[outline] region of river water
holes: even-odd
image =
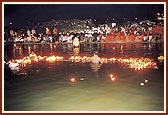
[[[3,68],[5,69],[3,77],[4,84],[4,111],[8,112],[13,111],[40,111],[47,112],[51,111],[56,112],[87,112],[85,111],[93,112],[118,112],[129,111],[134,112],[136,111],[141,112],[145,111],[154,112],[161,112],[165,110],[164,101],[164,84],[165,86],[164,78],[164,60],[158,60],[158,56],[164,56],[164,44],[160,43],[156,44],[140,43],[136,44],[130,43],[128,44],[110,43],[104,44],[81,44],[79,48],[75,48],[70,44],[33,44],[9,44],[4,46],[4,58],[7,62],[16,59],[22,59],[26,56],[29,56],[32,51],[38,56],[44,57],[55,56],[63,57],[63,59],[55,61],[38,60],[21,66],[13,74],[9,69]],[[95,52],[102,58],[103,62],[102,64],[94,64],[86,61],[81,61],[81,57],[91,57]],[[71,56],[80,58],[79,60],[73,60]],[[149,62],[152,63],[145,67],[144,65]]]

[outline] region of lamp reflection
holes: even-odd
[[[117,76],[112,74],[109,75],[109,76],[112,82],[113,80],[113,82],[116,81]]]
[[[77,76],[75,74],[71,74],[69,77],[70,84],[71,83],[76,83],[77,81]]]
[[[103,63],[90,63],[90,66],[93,71],[96,72],[101,68],[102,64]]]

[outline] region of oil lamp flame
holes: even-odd
[[[118,58],[114,57],[110,58],[106,58],[102,57],[104,58],[100,58],[102,63],[120,63],[122,67],[123,66],[129,68],[131,68],[137,71],[138,71],[148,68],[152,68],[156,69],[157,67],[157,65],[152,59],[148,58],[142,58],[144,57],[138,58],[127,58],[129,57],[123,58]],[[31,64],[31,62],[36,61],[34,62],[45,61],[50,62],[52,63],[58,61],[64,61],[64,57],[58,56],[52,55],[54,56],[36,56],[36,54],[34,54],[32,59],[32,55],[25,57],[21,58],[23,59],[17,59],[13,61],[15,61],[21,65],[24,64]],[[84,63],[91,62],[91,57],[87,56],[82,56],[84,57],[78,56],[70,56],[72,57],[68,58],[68,61],[75,62],[80,62]],[[162,56],[158,57],[158,59],[163,60],[164,58],[165,57]]]

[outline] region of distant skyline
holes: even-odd
[[[109,18],[109,19],[116,18],[143,18],[150,19],[155,18],[157,13],[164,13],[164,4],[131,4],[131,1],[130,4],[55,4],[57,3],[49,4],[21,4],[5,4],[4,7],[4,22],[5,26],[7,26],[11,23],[15,25],[24,25],[28,23],[29,22],[41,22],[53,20],[53,19],[58,20],[80,19],[94,19],[103,20]]]

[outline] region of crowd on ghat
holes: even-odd
[[[160,22],[152,22],[148,20],[145,21],[142,21],[138,23],[128,23],[124,25],[120,25],[120,26],[115,23],[110,24],[112,25],[107,24],[103,24],[98,26],[99,27],[93,27],[81,30],[71,32],[67,31],[60,31],[55,27],[51,30],[50,28],[46,27],[45,29],[45,33],[39,32],[41,33],[37,32],[36,31],[33,27],[31,30],[29,29],[24,33],[18,32],[11,29],[7,37],[5,34],[4,41],[6,43],[10,42],[15,43],[72,43],[74,47],[78,47],[80,43],[112,43],[120,43],[125,42],[123,43],[128,43],[133,42],[131,43],[144,42],[163,42],[164,40],[164,24]],[[91,62],[97,64],[102,63],[100,57],[94,53],[94,54],[91,58]],[[8,66],[14,67],[18,67],[18,63],[9,63],[12,64]],[[30,58],[33,55],[37,56],[35,54],[30,54]]]
[[[46,27],[45,29],[45,33],[40,32],[38,34],[34,28],[28,29],[25,33],[27,34],[20,33],[11,29],[8,36],[4,38],[4,42],[25,43],[56,43],[54,42],[63,43],[72,43],[75,38],[79,40],[79,42],[87,43],[98,42],[157,42],[164,41],[164,23],[152,22],[148,20],[146,20],[140,22],[128,23],[124,25],[120,25],[120,26],[115,23],[111,24],[112,25],[107,24],[103,24],[98,26],[99,27],[91,27],[87,29],[75,31],[76,32],[60,31],[55,27],[51,30],[50,28]]]

